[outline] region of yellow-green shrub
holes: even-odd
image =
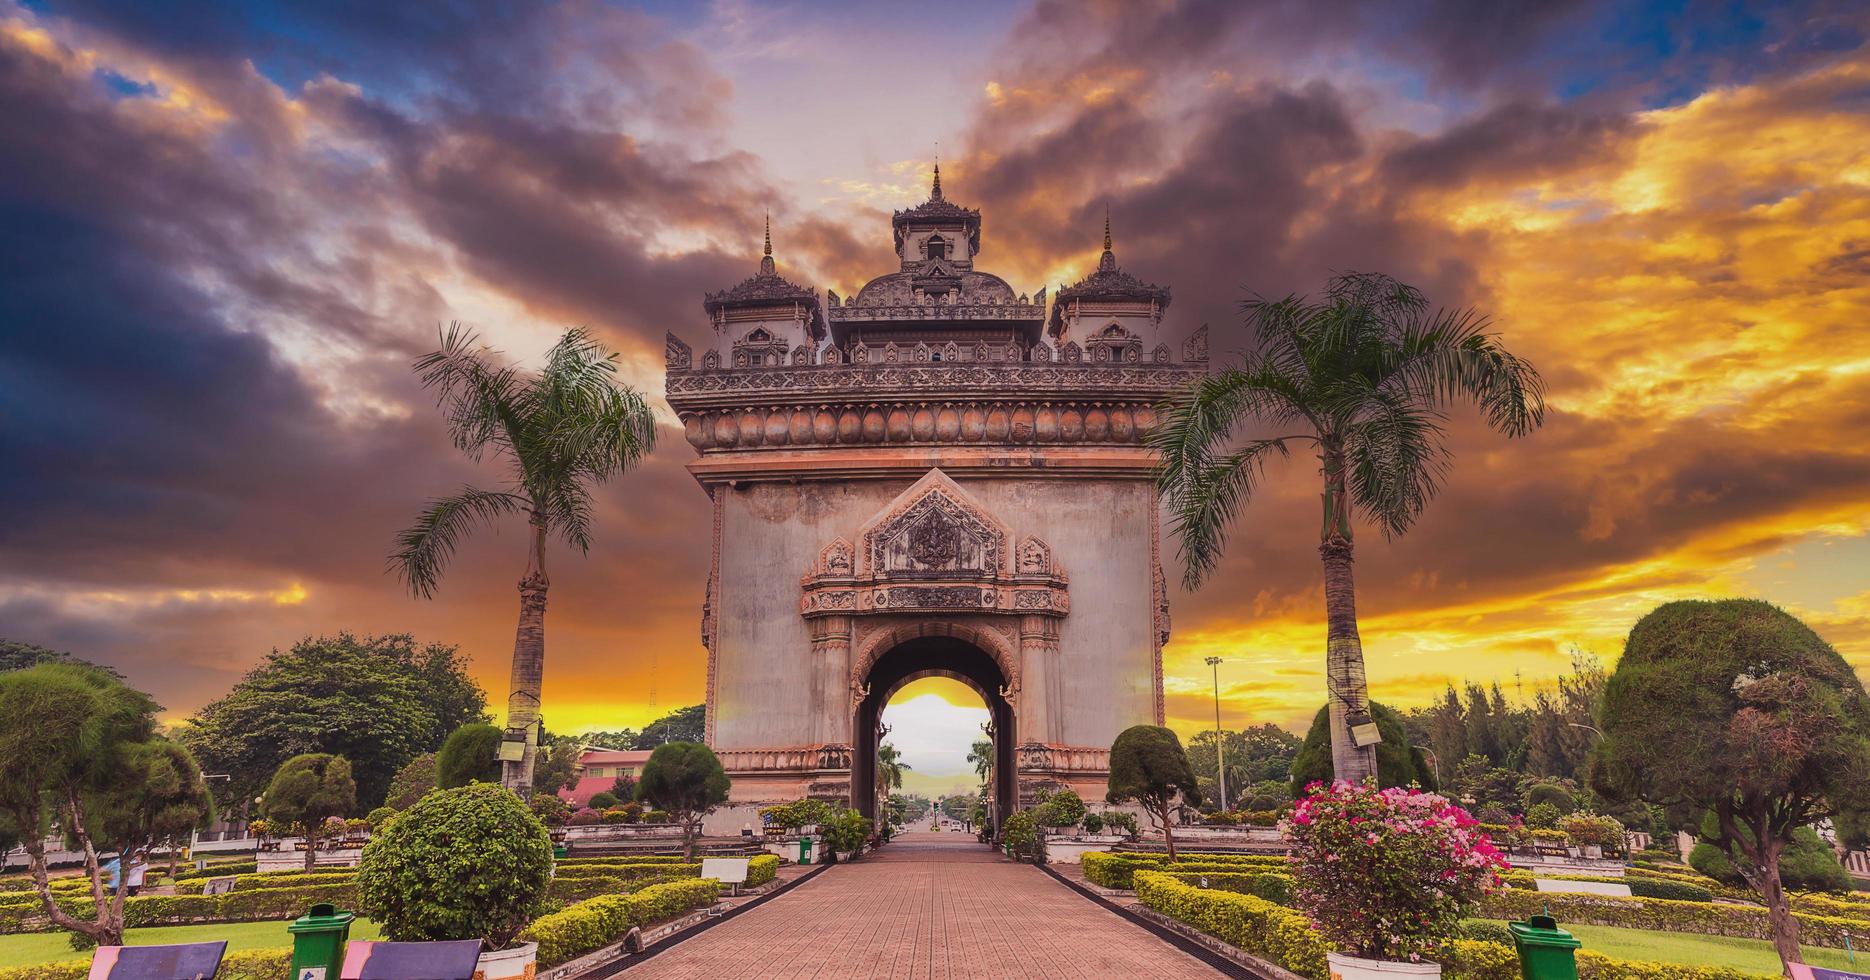
[[[554,966],[602,948],[620,939],[631,928],[674,916],[689,909],[712,904],[718,896],[719,882],[698,878],[652,885],[630,895],[606,895],[592,898],[534,920],[521,935],[520,939],[539,943],[538,959],[541,966]]]
[[[1314,980],[1325,980],[1328,972],[1325,958],[1331,947],[1301,913],[1254,896],[1194,887],[1162,872],[1144,869],[1135,871],[1133,877],[1139,900],[1148,908],[1199,929],[1253,955]]]
[[[1267,872],[1284,871],[1289,864],[1284,857],[1252,855],[1188,855],[1172,864],[1162,855],[1156,855],[1102,852],[1087,852],[1080,857],[1086,878],[1103,887],[1115,889],[1131,889],[1133,871],[1145,869],[1185,872]]]
[[[217,980],[287,980],[290,967],[290,949],[232,951],[225,954]],[[12,968],[0,968],[0,980],[87,980],[91,962],[88,958],[69,960]]]
[[[1639,929],[1718,935],[1742,938],[1771,939],[1772,933],[1765,908],[1661,899],[1554,893],[1536,893],[1510,888],[1485,898],[1479,914],[1485,918],[1522,919],[1546,909],[1561,921]],[[1803,943],[1843,949],[1847,938],[1859,945],[1870,932],[1870,920],[1819,915],[1794,910]]]

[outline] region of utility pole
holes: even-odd
[[[1205,662],[1213,669],[1214,683],[1214,697],[1216,728],[1217,775],[1220,794],[1219,809],[1224,812],[1227,810],[1227,798],[1223,747],[1224,737],[1222,731],[1218,687],[1218,665],[1223,662],[1220,657],[1210,656],[1205,658]]]

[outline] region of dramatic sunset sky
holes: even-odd
[[[1371,2],[1079,4],[406,4],[0,3],[0,634],[114,665],[180,717],[222,692],[268,650],[313,632],[407,632],[464,646],[495,703],[503,702],[523,547],[517,527],[473,542],[432,602],[409,598],[382,568],[393,535],[430,495],[499,477],[457,456],[407,366],[451,319],[469,322],[523,363],[569,325],[587,324],[623,353],[628,380],[661,398],[663,331],[702,336],[701,295],[753,273],[766,211],[784,275],[846,294],[891,265],[888,211],[922,201],[938,144],[948,198],[985,211],[983,265],[1026,292],[1075,280],[1094,263],[1107,204],[1124,268],[1174,288],[1173,319],[1214,324],[1217,356],[1239,346],[1238,299],[1316,288],[1331,270],[1383,270],[1420,285],[1439,303],[1478,306],[1549,381],[1548,424],[1510,444],[1459,418],[1453,478],[1406,540],[1359,539],[1360,611],[1375,696],[1407,707],[1461,677],[1533,688],[1562,670],[1574,645],[1613,660],[1632,621],[1662,600],[1752,594],[1786,605],[1870,671],[1870,18],[1862,4]],[[653,460],[603,493],[591,557],[556,552],[548,629],[547,720],[556,730],[633,725],[702,696],[707,511],[678,428],[667,424]],[[1211,717],[1206,656],[1220,654],[1226,723],[1298,723],[1323,699],[1314,466],[1298,459],[1278,468],[1210,586],[1174,596],[1174,639],[1165,656],[1171,721],[1188,733]]]

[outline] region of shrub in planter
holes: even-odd
[[[787,830],[796,831],[803,827],[827,823],[836,813],[835,809],[825,802],[808,798],[764,808],[760,811],[761,815],[775,825]]]
[[[1378,790],[1341,782],[1302,798],[1282,828],[1292,850],[1296,903],[1327,937],[1351,956],[1382,960],[1418,960],[1448,940],[1484,894],[1500,888],[1506,862],[1467,812],[1438,795],[1397,788]]]
[[[1625,830],[1622,824],[1612,817],[1588,812],[1581,812],[1564,816],[1558,823],[1558,828],[1564,831],[1570,845],[1580,847],[1600,847],[1607,853],[1621,853],[1625,843]]]
[[[1524,802],[1528,810],[1528,820],[1531,809],[1542,804],[1550,804],[1561,816],[1577,810],[1577,800],[1566,787],[1555,783],[1535,783],[1527,789]]]
[[[608,791],[601,791],[591,796],[587,804],[592,808],[599,811],[606,811],[619,805],[619,798],[614,794]]]
[[[619,808],[623,814],[625,824],[635,824],[643,821],[645,810],[642,804],[633,800],[622,804]]]
[[[1105,823],[1103,816],[1094,812],[1089,812],[1082,818],[1082,825],[1086,833],[1095,835],[1103,831]]]
[[[613,807],[602,811],[602,822],[606,824],[619,825],[634,822],[622,807]]]
[[[1219,812],[1203,814],[1203,824],[1211,826],[1232,826],[1238,823],[1238,818],[1231,813]]]
[[[564,827],[572,814],[571,805],[561,798],[553,794],[535,793],[528,802],[529,809],[549,828]]]
[[[1272,828],[1277,826],[1281,817],[1280,810],[1256,810],[1246,812],[1240,815],[1242,823],[1249,826],[1264,828]]]
[[[1525,825],[1532,828],[1543,829],[1551,829],[1556,828],[1559,820],[1562,815],[1557,807],[1551,803],[1543,802],[1529,807],[1525,815]]]
[[[847,809],[821,824],[820,828],[826,848],[836,853],[850,853],[858,851],[874,831],[873,822],[854,809]]]
[[[666,824],[675,822],[675,818],[669,811],[660,809],[652,809],[643,814],[642,822],[650,824]]]
[[[1112,832],[1120,832],[1132,838],[1136,837],[1138,830],[1138,824],[1133,814],[1123,811],[1105,811],[1102,816],[1106,828]]]
[[[1001,823],[1001,841],[1011,847],[1015,855],[1031,857],[1036,856],[1038,839],[1037,821],[1030,810],[1014,812]]]
[[[589,826],[599,824],[602,820],[601,812],[589,807],[583,807],[573,812],[567,822],[568,826]]]
[[[1081,798],[1074,791],[1067,789],[1051,795],[1042,805],[1034,809],[1034,818],[1039,825],[1047,827],[1075,827],[1086,816],[1086,808]]]
[[[393,821],[365,847],[358,873],[359,910],[380,923],[387,938],[398,941],[485,940],[497,948],[507,945],[541,910],[552,873],[552,843],[545,827],[516,795],[495,783],[474,783],[428,794]]]

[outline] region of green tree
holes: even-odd
[[[396,772],[386,794],[385,805],[399,811],[405,809],[438,786],[437,765],[437,753],[429,752],[416,757]]]
[[[324,753],[307,753],[289,759],[281,765],[262,798],[263,813],[268,820],[303,829],[305,840],[304,870],[314,869],[316,845],[328,818],[345,816],[357,810],[357,791],[349,762],[341,756]]]
[[[454,325],[442,336],[442,347],[414,364],[424,386],[436,392],[455,446],[477,462],[490,450],[509,467],[510,490],[467,488],[430,502],[414,524],[400,534],[389,564],[415,595],[431,598],[462,537],[501,518],[523,513],[528,523],[527,565],[519,584],[520,612],[512,661],[507,727],[524,735],[526,748],[520,760],[505,767],[503,783],[520,794],[531,793],[545,651],[544,622],[549,581],[546,571],[546,540],[555,534],[581,554],[588,554],[594,507],[590,488],[623,474],[654,447],[654,415],[642,396],[616,379],[617,357],[582,329],[569,330],[547,354],[544,369],[532,375],[495,363],[497,355],[479,344],[477,336]]]
[[[1403,718],[1387,705],[1368,701],[1368,709],[1383,739],[1376,747],[1377,771],[1375,775],[1380,787],[1419,785],[1432,790],[1437,786],[1434,770],[1420,750],[1410,744]],[[1319,708],[1304,741],[1291,766],[1291,785],[1294,798],[1304,795],[1305,787],[1315,782],[1332,782],[1334,777],[1333,740],[1330,733],[1330,706]]]
[[[364,848],[356,880],[360,910],[382,924],[387,937],[396,941],[485,940],[494,950],[506,946],[543,910],[553,870],[552,845],[548,829],[515,794],[495,784],[480,783],[431,793],[386,825]]]
[[[1870,697],[1848,663],[1806,624],[1764,601],[1734,600],[1667,602],[1636,623],[1604,694],[1593,787],[1615,799],[1641,798],[1663,806],[1686,805],[1712,813],[1712,830],[1703,839],[1726,852],[1767,907],[1776,949],[1785,965],[1800,962],[1797,919],[1791,913],[1781,874],[1782,857],[1798,830],[1833,813],[1862,806],[1870,786]]]
[[[705,745],[697,742],[670,742],[656,748],[645,765],[636,787],[637,798],[671,814],[683,827],[685,860],[693,860],[694,839],[703,816],[727,801],[730,782],[714,752]]]
[[[226,695],[202,708],[179,735],[207,770],[231,775],[229,780],[215,786],[224,808],[239,808],[262,791],[282,763],[296,755],[314,753],[342,754],[352,764],[361,802],[370,809],[384,801],[394,774],[418,755],[435,750],[449,733],[465,723],[485,720],[485,697],[467,672],[467,661],[456,647],[437,643],[419,644],[408,634],[361,637],[344,631],[334,636],[306,637],[285,652],[274,650]]]
[[[678,741],[701,742],[705,740],[705,705],[698,704],[677,709],[653,721],[634,737],[630,747],[638,751],[648,751],[666,743]]]
[[[1161,457],[1159,483],[1179,536],[1187,586],[1195,589],[1220,561],[1229,527],[1258,486],[1268,457],[1288,455],[1295,444],[1315,453],[1322,467],[1323,513],[1319,550],[1324,569],[1327,628],[1327,680],[1337,778],[1358,782],[1377,773],[1376,752],[1355,747],[1350,726],[1365,714],[1368,697],[1355,605],[1352,529],[1354,513],[1395,537],[1407,531],[1436,492],[1450,462],[1445,440],[1446,410],[1457,401],[1473,401],[1487,424],[1509,436],[1523,436],[1543,422],[1542,382],[1537,372],[1484,331],[1488,321],[1471,310],[1431,310],[1422,293],[1385,275],[1351,274],[1331,278],[1322,301],[1297,296],[1244,303],[1251,346],[1240,364],[1207,375],[1166,406],[1149,440]]]
[[[126,856],[138,851],[146,852],[159,845],[180,846],[189,840],[193,832],[212,822],[216,808],[198,764],[183,744],[160,737],[126,746],[120,779],[85,794],[95,839],[105,847]]]
[[[1226,764],[1226,783],[1235,798],[1249,785],[1268,780],[1285,780],[1289,778],[1291,766],[1303,742],[1300,738],[1271,723],[1263,723],[1241,731],[1225,731],[1221,744]],[[1191,737],[1187,746],[1190,763],[1204,787],[1215,783],[1218,789],[1215,732],[1205,730]],[[1218,794],[1208,795],[1204,788],[1204,797],[1220,803]]]
[[[1169,860],[1176,860],[1170,812],[1179,795],[1193,805],[1200,800],[1197,781],[1183,747],[1174,732],[1161,726],[1137,725],[1124,730],[1112,744],[1106,801],[1112,803],[1137,802],[1143,806],[1150,817],[1163,831]]]
[[[1849,874],[1841,865],[1831,847],[1810,827],[1796,828],[1781,854],[1780,863],[1781,882],[1786,887],[1794,890],[1845,893],[1852,890],[1853,882]],[[1703,840],[1696,843],[1688,858],[1689,864],[1703,874],[1732,886],[1747,887],[1749,883],[1732,859],[1732,855],[1720,846]],[[1710,836],[1718,835],[1718,825],[1710,812],[1704,819],[1702,831]]]
[[[154,739],[156,705],[148,696],[125,685],[106,671],[81,663],[49,662],[0,674],[0,758],[7,762],[0,774],[0,806],[12,834],[22,837],[35,890],[51,923],[103,945],[121,944],[124,925],[124,878],[116,895],[106,896],[98,856],[99,846],[109,832],[101,822],[114,813],[122,823],[122,798],[102,794],[142,792],[127,783],[148,765],[145,745]],[[81,920],[52,900],[42,829],[56,823],[82,852],[94,910],[92,918]]]
[[[579,734],[576,738],[582,745],[586,745],[618,750],[629,750],[634,748],[639,734],[635,729],[625,728],[617,730],[603,730],[589,731]]]
[[[902,788],[903,784],[904,774],[913,767],[902,761],[900,751],[890,743],[885,742],[878,745],[876,757],[877,784],[886,795],[889,790]]]
[[[994,763],[994,743],[989,739],[980,739],[973,742],[968,753],[966,760],[973,768],[979,779],[985,782]]]
[[[473,782],[499,782],[501,775],[499,752],[505,733],[492,724],[477,723],[462,726],[449,735],[437,755],[436,769],[437,785],[444,789],[455,788]]]
[[[548,746],[539,753],[539,762],[534,771],[533,790],[535,794],[554,795],[577,782],[583,749],[576,740],[562,738],[549,741]]]

